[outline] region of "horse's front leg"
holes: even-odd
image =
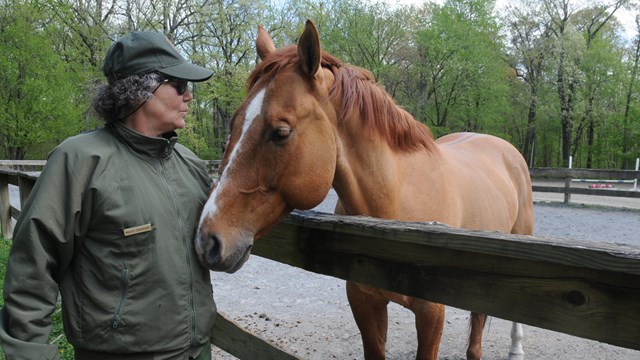
[[[348,281],[346,287],[348,300],[357,325],[360,331],[363,343],[364,353],[365,359],[372,360],[385,359],[385,349],[388,321],[387,306],[389,301],[379,296],[373,292],[365,292],[358,284]]]

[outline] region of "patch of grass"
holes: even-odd
[[[53,328],[49,339],[50,343],[57,345],[60,352],[61,360],[74,360],[74,351],[72,345],[68,343],[64,333],[62,321],[62,313],[59,302],[52,317],[53,324]],[[11,245],[11,241],[6,239],[0,238],[0,307],[4,306],[4,296],[3,298],[4,281],[6,270],[7,262]],[[4,352],[0,347],[0,360],[5,360]]]
[[[49,338],[49,342],[58,346],[59,352],[60,352],[61,360],[74,360],[74,350],[72,345],[68,342],[64,333],[63,325],[62,320],[62,311],[60,307],[60,303],[58,303],[55,311],[52,317],[53,324],[53,328],[51,334]]]
[[[4,306],[4,292],[3,294],[4,286],[4,280],[6,271],[6,267],[10,249],[11,243],[9,240],[0,237],[0,308]],[[5,360],[6,358],[4,352],[2,348],[2,344],[0,342],[0,360]]]
[[[9,254],[11,243],[11,241],[0,237],[0,284],[4,285],[4,281],[6,270],[6,266]],[[3,294],[4,286],[0,286],[0,307],[4,305],[4,298]]]

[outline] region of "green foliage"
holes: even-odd
[[[114,39],[132,30],[163,31],[187,58],[214,71],[213,78],[194,87],[187,128],[181,132],[181,141],[205,159],[220,158],[232,115],[245,96],[245,80],[257,61],[254,44],[258,24],[263,24],[279,47],[295,43],[307,19],[313,20],[319,30],[323,48],[350,64],[368,69],[401,106],[430,127],[437,136],[464,130],[492,133],[511,141],[539,166],[559,166],[566,160],[558,151],[573,151],[576,166],[609,167],[630,166],[639,155],[637,112],[640,96],[635,39],[620,39],[618,23],[607,15],[620,9],[600,1],[579,6],[573,1],[527,0],[496,12],[494,0],[451,0],[413,5],[388,0],[275,0],[258,4],[249,0],[226,0],[214,2],[202,0],[167,0],[150,7],[146,0],[88,2],[81,0],[0,0],[0,96],[0,156],[14,158],[43,158],[49,150],[67,136],[99,126],[87,110],[94,82],[103,78],[100,67],[104,52]],[[570,136],[564,136],[563,120],[568,126]]]
[[[411,109],[416,116],[429,124],[438,135],[455,131],[479,131],[507,135],[504,129],[504,109],[508,108],[508,67],[500,46],[499,28],[495,18],[491,15],[492,1],[448,1],[442,6],[434,6],[429,13],[428,25],[415,31],[416,62],[406,82],[412,85],[405,90],[406,103],[412,104]]]
[[[57,54],[51,46],[54,28],[45,22],[46,14],[42,12],[42,8],[17,2],[5,4],[2,9],[4,15],[0,30],[0,83],[10,85],[0,87],[0,132],[1,146],[5,158],[24,158],[35,145],[48,142],[58,142],[67,137],[77,133],[81,128],[81,111],[79,106],[78,89],[79,78]]]
[[[6,272],[6,266],[10,250],[11,242],[8,240],[0,238],[0,284],[3,285]],[[4,290],[4,286],[0,286],[0,308],[4,306],[4,296],[3,292]],[[0,360],[5,360],[6,358],[3,350],[0,343]]]
[[[187,116],[186,120],[186,124],[185,128],[177,131],[179,135],[180,143],[193,151],[200,156],[208,151],[208,146],[206,140],[198,130],[192,116]]]
[[[209,153],[208,159],[220,159],[222,155],[224,143],[228,132],[228,124],[236,108],[239,106],[246,95],[246,80],[250,71],[249,67],[241,66],[227,68],[225,72],[217,71],[214,72],[215,81],[209,81],[203,84],[202,89],[197,100],[201,102],[206,102],[208,108],[211,113],[210,118],[214,124],[215,129],[211,135],[206,137]],[[206,134],[205,130],[199,127],[198,132],[201,134]]]
[[[8,259],[11,245],[11,241],[6,239],[0,238],[0,283],[4,284],[4,280],[6,272],[6,266]],[[4,296],[3,292],[4,288],[3,285],[0,289],[0,307],[4,305]]]
[[[325,50],[339,57],[346,62],[366,69],[372,73],[376,79],[380,80],[383,74],[394,67],[396,59],[394,56],[399,48],[408,40],[408,32],[404,25],[403,19],[398,12],[402,10],[393,10],[385,3],[380,1],[372,2],[366,2],[359,0],[344,1],[338,0],[332,3],[333,18],[331,22],[324,22],[318,25],[322,36]]]

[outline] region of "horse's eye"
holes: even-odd
[[[275,142],[281,142],[287,140],[291,134],[292,130],[291,128],[285,127],[279,127],[275,129],[274,129],[271,135],[271,140]]]

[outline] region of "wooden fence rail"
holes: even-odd
[[[294,212],[254,245],[254,254],[311,271],[343,279],[356,281],[377,287],[519,322],[624,347],[640,350],[640,248],[606,243],[555,239],[453,229],[439,224],[394,222],[362,217],[346,217],[310,212]],[[212,342],[222,349],[240,358],[250,358],[253,353],[267,359],[295,359],[221,316],[215,327]],[[37,174],[0,168],[0,215],[5,238],[7,218],[17,217],[18,211],[9,204],[8,183],[20,186],[22,202],[37,179]],[[582,173],[578,170],[532,169],[532,178],[597,177],[594,172]],[[638,178],[637,172],[603,172],[599,175],[605,178]],[[616,190],[603,190],[608,197]]]
[[[543,179],[560,181],[564,182],[564,186],[557,186],[533,185],[532,187],[534,192],[545,192],[560,193],[564,194],[564,203],[569,203],[571,198],[571,194],[578,194],[600,196],[606,196],[636,198],[640,198],[640,191],[634,190],[602,189],[596,189],[576,187],[571,186],[575,179],[580,179],[607,180],[611,179],[622,180],[636,180],[636,187],[640,177],[640,172],[635,170],[612,170],[590,169],[544,168],[531,168],[530,172],[532,180],[538,180]]]
[[[0,226],[2,230],[1,235],[8,240],[12,237],[13,226],[12,225],[12,219],[17,219],[19,215],[20,211],[10,203],[9,184],[17,186],[20,192],[20,205],[25,203],[38,177],[39,172],[25,172],[8,169],[0,167]]]
[[[453,229],[439,224],[397,222],[361,217],[347,217],[311,212],[294,212],[254,245],[252,252],[260,256],[322,274],[363,283],[385,289],[552,330],[640,350],[640,248],[602,243]]]

